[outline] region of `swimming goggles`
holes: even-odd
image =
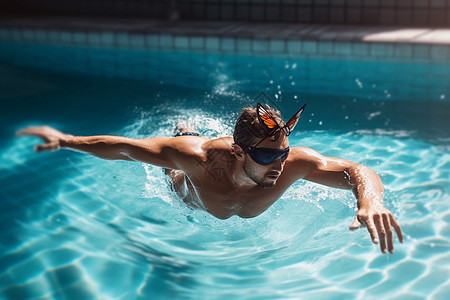
[[[268,148],[258,148],[250,146],[246,148],[244,152],[248,153],[251,158],[257,163],[263,165],[268,165],[272,163],[279,158],[280,158],[283,163],[287,158],[290,150],[289,147],[283,150]]]
[[[275,135],[278,131],[283,130],[286,136],[289,136],[298,122],[299,119],[307,104],[305,104],[294,114],[284,126],[280,126],[276,121],[264,107],[261,103],[257,103],[257,114],[261,125],[265,132],[266,136],[262,139],[254,146],[249,146],[243,150],[244,152],[249,154],[250,157],[257,163],[263,165],[268,165],[272,163],[277,159],[280,158],[283,163],[287,158],[290,150],[288,146],[285,150],[266,148],[256,148],[259,144],[267,138]]]

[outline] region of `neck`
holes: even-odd
[[[231,178],[233,185],[240,188],[241,189],[251,189],[257,187],[258,185],[245,173],[244,168],[241,162],[240,161],[236,161],[235,165],[234,165],[232,173]]]

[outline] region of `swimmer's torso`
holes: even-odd
[[[174,187],[177,194],[181,197],[183,201],[192,207],[201,209],[207,211],[216,217],[222,219],[226,219],[234,215],[237,215],[244,218],[249,218],[257,216],[263,212],[269,207],[281,196],[285,189],[274,188],[266,189],[258,187],[249,191],[240,191],[238,190],[230,191],[228,187],[217,183],[213,184],[206,179],[203,183],[194,184],[190,178],[184,174],[180,174],[174,182]]]
[[[175,191],[190,206],[207,211],[216,217],[221,219],[225,219],[235,215],[245,218],[249,218],[257,216],[263,212],[275,202],[293,182],[285,171],[281,174],[275,186],[270,188],[263,188],[256,186],[250,189],[244,189],[234,186],[227,175],[231,172],[234,158],[230,147],[232,140],[219,140],[216,145],[212,145],[211,149],[206,149],[204,156],[195,157],[195,163],[185,172],[178,170],[174,170],[171,177]]]

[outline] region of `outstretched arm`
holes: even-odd
[[[163,167],[177,169],[182,169],[181,164],[188,154],[179,150],[190,148],[182,146],[181,140],[178,140],[176,145],[173,138],[165,137],[161,137],[145,139],[134,139],[117,136],[75,136],[63,133],[57,130],[47,126],[41,127],[30,127],[17,132],[17,136],[27,135],[40,137],[45,143],[35,147],[35,152],[57,150],[61,148],[65,148],[85,152],[104,159],[119,160],[139,161]]]
[[[347,189],[351,189],[355,195],[357,200],[358,210],[353,222],[349,229],[354,230],[366,225],[373,243],[380,243],[380,249],[385,254],[387,249],[390,253],[394,253],[393,238],[393,228],[397,235],[400,242],[403,242],[402,232],[400,227],[392,213],[383,206],[383,198],[384,188],[381,180],[377,174],[369,168],[362,165],[341,159],[328,157],[323,156],[313,150],[305,148],[300,148],[297,154],[297,162],[307,166],[306,174],[303,178],[307,180],[333,187]]]

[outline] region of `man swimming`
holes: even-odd
[[[372,170],[362,165],[338,158],[326,157],[309,148],[303,147],[289,147],[288,137],[296,125],[305,106],[300,109],[288,122],[284,123],[279,112],[258,103],[256,108],[244,108],[236,123],[233,137],[208,139],[182,127],[176,137],[159,137],[143,139],[134,139],[116,136],[74,136],[63,133],[50,127],[30,127],[17,132],[17,135],[28,135],[40,137],[45,143],[34,147],[37,152],[55,150],[65,148],[85,152],[104,159],[138,161],[162,167],[172,180],[175,191],[185,202],[194,207],[205,210],[217,218],[226,219],[234,215],[244,218],[256,217],[269,208],[296,180],[303,179],[336,188],[352,190],[357,200],[358,211],[349,229],[354,230],[363,226],[367,227],[373,243],[379,243],[381,251],[393,253],[394,228],[400,242],[403,242],[402,231],[392,213],[383,206],[383,185],[378,175]]]

